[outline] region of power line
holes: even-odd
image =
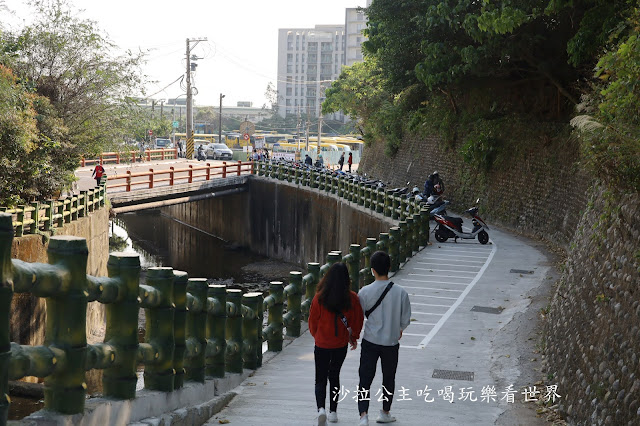
[[[145,100],[150,98],[153,96],[157,95],[157,94],[162,92],[175,83],[179,80],[184,78],[184,75],[182,75],[177,78],[177,79],[170,83],[166,86],[160,90],[144,98]]]

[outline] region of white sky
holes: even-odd
[[[81,9],[80,17],[97,21],[100,29],[107,33],[110,39],[123,50],[133,49],[149,50],[145,73],[153,83],[147,87],[147,94],[158,92],[185,72],[186,38],[207,38],[208,42],[202,42],[191,52],[204,59],[199,60],[194,83],[199,93],[194,99],[197,105],[219,105],[219,93],[224,93],[223,106],[235,106],[237,101],[252,101],[254,107],[261,107],[266,101],[264,93],[268,83],[277,81],[277,43],[278,29],[292,27],[311,28],[318,24],[344,24],[346,7],[366,6],[366,0],[324,0],[320,1],[298,0],[222,0],[186,0],[178,1],[156,0],[72,0],[76,9]],[[14,29],[29,17],[29,9],[23,4],[25,0],[5,0],[6,6],[14,13],[13,17],[5,11],[0,11],[0,21]],[[157,99],[176,97],[184,92],[176,83],[153,97]]]

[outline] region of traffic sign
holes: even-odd
[[[250,135],[248,133],[244,133],[243,137],[246,141],[250,140]]]
[[[174,128],[178,128],[179,126],[179,121],[173,121],[172,123],[172,127]]]
[[[149,129],[151,130],[148,130],[148,135],[151,136],[153,135],[153,130]]]
[[[245,121],[240,124],[239,129],[242,134],[247,134],[251,136],[255,133],[255,124],[249,121]]]

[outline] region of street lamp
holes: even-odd
[[[222,99],[226,96],[221,93],[220,94],[219,113],[219,138],[218,142],[221,143],[222,143],[221,135],[222,133]]]

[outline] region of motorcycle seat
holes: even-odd
[[[448,221],[452,222],[456,227],[459,230],[457,231],[461,231],[463,222],[463,219],[459,217],[444,216],[444,218]]]

